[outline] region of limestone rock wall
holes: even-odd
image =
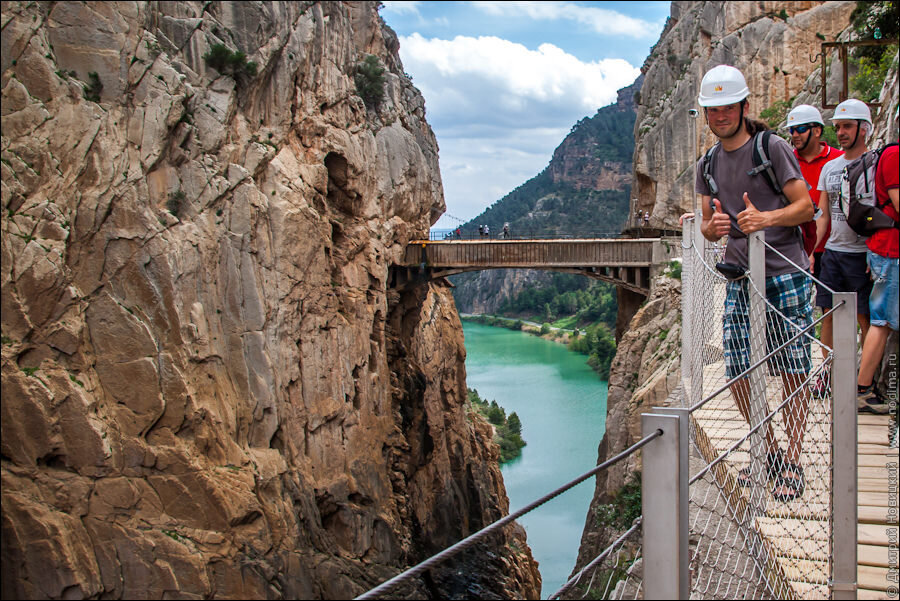
[[[403,73],[396,36],[378,17],[375,2],[4,2],[2,6],[2,162],[2,449],[2,597],[7,598],[109,597],[350,598],[500,516],[508,505],[487,429],[466,417],[462,336],[450,295],[440,284],[401,294],[388,288],[389,266],[411,237],[423,235],[444,209],[435,138],[425,119],[424,100]],[[407,588],[407,595],[439,597],[471,587],[499,596],[536,596],[540,579],[521,532],[511,528],[497,540],[490,555],[466,556]],[[385,65],[385,99],[370,109],[355,92],[354,71],[367,53]],[[223,74],[208,66],[203,56],[219,43],[244,53],[258,68]],[[467,561],[486,577],[460,572]]]

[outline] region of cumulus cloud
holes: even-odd
[[[586,26],[601,34],[626,36],[636,38],[650,38],[658,36],[662,28],[661,24],[655,24],[610,10],[589,6],[579,5],[569,2],[505,1],[474,1],[470,3],[480,10],[493,16],[516,17],[525,17],[535,20],[570,20]]]
[[[608,59],[592,62],[584,62],[551,44],[543,44],[533,51],[520,44],[489,36],[476,38],[457,35],[453,40],[427,39],[415,33],[401,39],[401,56],[407,71],[415,74],[415,83],[423,92],[433,115],[442,120],[522,123],[521,119],[528,118],[531,126],[558,125],[576,115],[581,116],[615,100],[616,90],[631,83],[640,72],[623,59]]]
[[[425,97],[427,116],[439,139],[442,173],[449,212],[465,219],[473,217],[486,207],[545,168],[554,150],[577,120],[616,100],[617,90],[631,84],[640,72],[622,58],[585,62],[551,44],[542,44],[535,51],[517,43],[491,36],[477,37],[458,36],[451,40],[428,39],[416,33],[401,39],[400,50],[405,69],[414,75],[414,83]]]

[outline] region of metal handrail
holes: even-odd
[[[495,531],[549,501],[635,452],[657,437],[662,436],[662,430],[656,430],[625,450],[608,460],[519,510],[498,520],[429,558],[406,570],[354,599],[376,599],[379,595],[385,594],[397,586],[466,549]]]

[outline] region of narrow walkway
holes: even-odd
[[[821,459],[828,456],[829,432],[823,425],[829,423],[830,417],[823,405],[812,405],[808,421],[802,460],[807,480],[807,487],[802,499],[786,503],[775,500],[768,493],[765,516],[754,518],[752,527],[760,535],[772,558],[766,568],[772,578],[799,599],[828,598],[827,567],[830,551],[827,515],[830,510],[830,478]],[[887,589],[897,584],[888,580],[889,533],[888,529],[889,485],[894,487],[894,509],[896,513],[896,498],[898,450],[889,448],[889,416],[859,415],[858,420],[858,599],[888,599]],[[699,449],[707,462],[711,462],[737,440],[746,435],[748,428],[727,391],[694,413],[695,436]],[[716,478],[733,507],[744,509],[747,505],[749,490],[736,486],[738,470],[749,464],[749,454],[744,450],[732,454],[723,469],[716,470]],[[786,439],[780,418],[775,420],[775,436],[780,440]],[[893,474],[893,481],[889,483],[889,474]],[[896,517],[893,527],[896,534]]]

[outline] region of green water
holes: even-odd
[[[502,471],[512,513],[529,504],[594,467],[597,460],[597,448],[605,429],[607,386],[585,363],[586,357],[568,350],[562,345],[508,329],[463,322],[466,352],[467,386],[477,390],[482,398],[496,401],[509,413],[516,412],[522,421],[522,435],[527,443],[520,458],[503,466]],[[594,489],[594,479],[589,479],[517,520],[527,531],[528,543],[540,568],[543,582],[542,599],[553,593],[564,584],[574,566],[587,513]]]

